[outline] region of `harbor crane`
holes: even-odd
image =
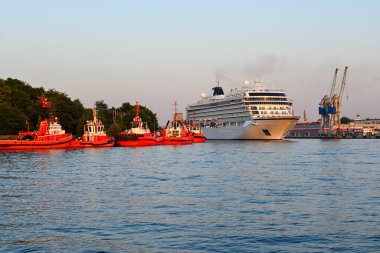
[[[342,99],[345,88],[348,68],[346,65],[344,72],[340,88],[338,94],[336,91],[336,86],[337,76],[339,69],[336,67],[331,87],[329,96],[327,95],[324,96],[319,104],[319,113],[321,116],[321,132],[325,134],[326,128],[328,131],[332,131],[334,127],[340,128],[340,114],[342,106]]]
[[[335,71],[330,91],[330,94],[324,96],[319,104],[319,113],[321,116],[321,129],[324,133],[326,128],[331,129],[332,123],[331,116],[334,112],[335,114],[334,109],[331,105],[332,98],[335,92],[335,91],[337,76],[339,70],[340,69],[336,68]]]
[[[343,96],[345,88],[347,74],[348,68],[346,65],[344,72],[341,84],[340,89],[338,94],[334,94],[331,101],[331,104],[336,110],[335,114],[332,114],[332,126],[338,126],[339,129],[341,126],[340,117],[340,113],[342,108]]]

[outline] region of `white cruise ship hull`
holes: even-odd
[[[295,117],[283,118],[266,118],[258,119],[254,121],[247,121],[242,125],[238,126],[234,125],[230,126],[214,127],[206,127],[202,128],[203,133],[207,139],[214,140],[220,139],[241,140],[280,140],[284,138],[287,134],[294,127],[300,117]]]

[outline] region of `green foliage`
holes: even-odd
[[[126,102],[125,102],[121,105],[122,106],[118,108],[120,111],[126,113],[132,109],[134,109],[134,105],[133,107],[130,103]]]
[[[98,113],[98,117],[103,123],[106,127],[109,127],[112,123],[113,125],[113,120],[112,109],[109,109],[107,104],[102,100],[100,100],[95,102],[95,107]]]
[[[34,88],[24,82],[14,79],[9,78],[5,80],[0,79],[0,103],[1,107],[0,116],[2,120],[0,127],[1,134],[10,134],[25,128],[25,121],[28,120],[30,125],[31,130],[36,130],[42,118],[47,118],[51,115],[58,117],[64,129],[68,132],[75,134],[78,128],[79,123],[82,118],[84,109],[83,106],[79,100],[72,101],[66,94],[53,90],[46,91],[42,88]],[[38,99],[38,97],[43,94],[44,94],[52,104],[52,109],[42,108],[41,103]]]
[[[115,136],[120,132],[122,131],[122,127],[119,125],[121,124],[115,123],[111,125],[107,130],[107,136]]]
[[[100,100],[95,102],[95,106],[98,111],[103,111],[108,110],[108,105],[103,101],[105,100]]]
[[[26,117],[24,113],[20,110],[8,104],[2,104],[0,107],[0,135],[19,134],[17,133],[21,130],[25,130],[26,128]]]
[[[43,88],[34,88],[28,84],[19,80],[9,78],[7,79],[0,79],[0,135],[12,134],[16,134],[21,130],[25,130],[26,126],[25,122],[28,121],[32,131],[38,129],[39,124],[42,119],[54,116],[58,118],[63,128],[67,132],[76,135],[83,135],[83,127],[87,120],[93,120],[92,108],[85,109],[79,99],[73,100],[66,94],[52,89],[47,91]],[[103,123],[107,131],[107,135],[114,136],[119,132],[131,126],[130,124],[135,116],[135,107],[125,101],[119,108],[109,107],[103,100],[95,101],[95,106],[98,112],[98,117]],[[144,106],[140,106],[140,116],[145,123],[146,121],[151,131],[157,130],[158,124],[156,114]],[[41,103],[38,97],[44,95],[51,103],[51,108],[42,108]]]
[[[5,85],[1,85],[0,88],[0,104],[6,104],[10,105],[12,100],[12,88],[9,86]]]
[[[0,79],[0,122],[0,134],[17,134],[21,130],[25,130],[28,111],[32,104],[31,98],[36,97],[36,91],[29,85],[16,79],[7,78],[6,80]]]

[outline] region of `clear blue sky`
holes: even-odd
[[[35,86],[42,86],[63,91],[73,98],[78,98],[89,108],[96,100],[103,99],[111,106],[118,106],[125,101],[133,103],[137,100],[157,111],[161,124],[171,117],[173,101],[177,100],[183,112],[186,105],[197,100],[202,92],[208,92],[217,79],[227,89],[240,86],[245,79],[260,77],[267,85],[285,89],[294,102],[296,114],[301,115],[305,108],[311,119],[317,119],[318,104],[323,95],[328,93],[335,67],[343,69],[345,65],[350,66],[347,83],[348,100],[344,101],[343,114],[353,118],[358,113],[366,117],[380,117],[379,105],[380,81],[380,1],[323,1],[174,1],[35,1],[0,0],[0,78],[11,77],[21,79]]]

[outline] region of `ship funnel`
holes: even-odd
[[[218,87],[220,86],[212,88],[213,92],[213,96],[222,95],[224,95],[224,91],[223,91],[222,87]]]

